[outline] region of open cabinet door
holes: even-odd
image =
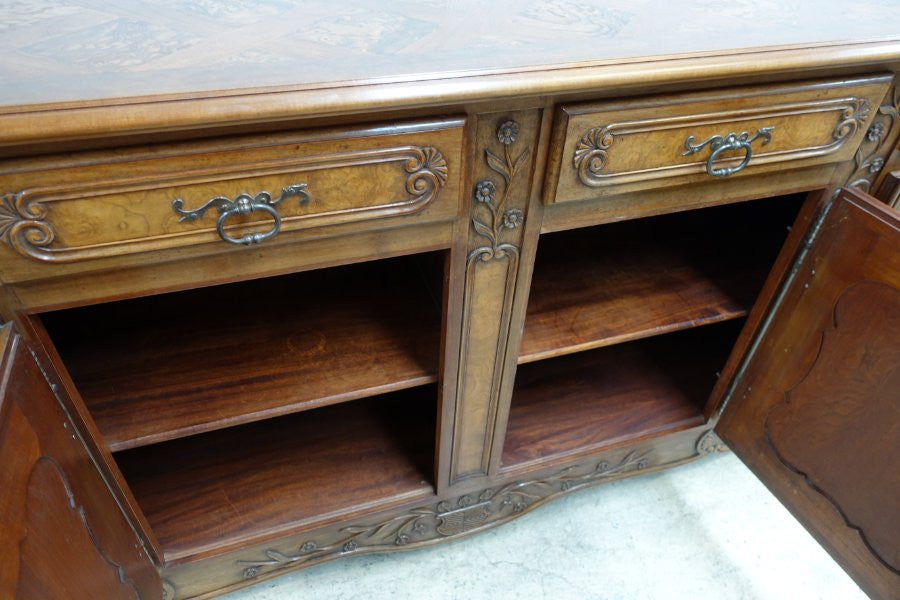
[[[99,472],[74,425],[34,356],[10,324],[0,326],[0,598],[31,600],[90,599],[158,599],[162,597],[162,586],[159,575]]]
[[[842,190],[823,217],[818,219],[759,332],[716,427],[716,432],[836,559],[869,595],[879,598],[900,598],[900,215],[860,192]]]

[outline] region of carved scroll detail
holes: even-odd
[[[160,184],[158,179],[91,182],[73,187],[57,186],[6,194],[0,200],[0,240],[22,256],[47,262],[62,263],[118,256],[209,241],[209,233],[215,231],[215,226],[171,231],[160,231],[123,240],[101,239],[89,244],[67,247],[54,244],[58,237],[49,220],[53,203],[86,200],[96,196],[164,189],[169,186],[190,186],[197,178],[204,179],[210,177],[210,173],[202,171],[180,173],[177,178]],[[295,174],[311,171],[352,167],[386,163],[400,163],[407,174],[404,184],[406,196],[373,205],[283,217],[284,230],[318,226],[407,214],[419,212],[435,199],[448,178],[448,165],[440,151],[434,147],[400,146],[391,148],[347,151],[324,155],[302,156],[289,161],[282,159],[261,165],[253,165],[256,175]],[[232,180],[244,176],[246,165],[228,165],[211,174],[225,180]],[[193,220],[190,215],[199,210],[179,212],[186,222]],[[180,198],[175,201],[176,212],[186,203]],[[99,225],[115,227],[115,221]],[[165,211],[171,210],[169,201]]]
[[[600,174],[607,162],[608,151],[614,139],[612,131],[613,125],[592,128],[584,134],[576,146],[573,160],[574,166],[581,181],[588,185],[592,178]]]
[[[47,210],[40,202],[28,197],[27,191],[14,194],[4,194],[0,200],[0,240],[22,255],[43,260],[50,260],[45,251],[54,241],[56,236],[50,224],[46,222]]]
[[[754,163],[794,160],[827,155],[838,151],[866,122],[869,116],[869,102],[864,98],[850,98],[804,102],[769,106],[733,112],[698,114],[691,117],[678,116],[609,123],[588,129],[576,144],[572,158],[572,163],[579,181],[588,187],[600,187],[614,184],[700,173],[706,168],[705,161],[679,163],[676,156],[662,165],[615,172],[606,172],[613,142],[626,136],[657,132],[669,129],[720,123],[724,129],[751,120],[762,120],[773,117],[790,117],[822,112],[837,113],[837,121],[827,142],[819,145],[754,153]]]
[[[849,101],[849,105],[842,113],[843,118],[834,128],[832,137],[836,141],[840,141],[853,135],[867,121],[869,114],[869,105],[868,101],[864,99],[855,98]]]
[[[630,452],[615,463],[603,461],[565,468],[545,477],[527,479],[489,488],[430,505],[412,509],[375,524],[344,527],[336,538],[326,543],[310,540],[303,542],[295,552],[288,553],[273,549],[265,550],[260,559],[235,561],[241,569],[241,578],[250,579],[284,569],[323,561],[348,555],[424,545],[467,534],[499,524],[527,512],[560,495],[642,470],[652,465],[649,453]]]
[[[863,142],[854,156],[854,163],[855,169],[848,179],[847,186],[866,192],[870,192],[872,183],[884,166],[884,159],[881,155],[885,142],[891,138],[891,133],[900,115],[900,85],[895,84],[889,91],[883,104],[879,107],[877,116],[870,127]]]
[[[413,149],[413,157],[406,162],[405,169],[410,174],[406,183],[407,192],[416,197],[431,200],[438,189],[448,180],[448,166],[440,151],[432,147],[418,147]]]

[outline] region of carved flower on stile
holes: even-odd
[[[350,540],[344,544],[342,548],[344,552],[350,552],[354,551],[358,548],[358,544],[355,540]]]
[[[868,167],[868,171],[871,173],[877,173],[883,168],[884,164],[884,159],[879,157],[873,160]]]
[[[514,229],[524,223],[524,216],[521,210],[515,209],[508,209],[503,215],[502,226],[507,229]]]
[[[247,567],[243,572],[243,577],[248,579],[255,578],[259,573],[259,567]]]
[[[881,139],[884,133],[884,128],[883,124],[879,122],[872,125],[867,133],[867,139],[874,142]]]
[[[476,183],[475,200],[478,202],[488,204],[493,202],[496,190],[496,184],[490,180],[483,180]]]
[[[519,133],[519,127],[517,123],[513,121],[507,121],[500,125],[498,132],[498,140],[505,145],[510,145],[516,141]]]
[[[301,553],[306,553],[313,552],[317,547],[316,542],[308,541],[303,544],[300,549]]]

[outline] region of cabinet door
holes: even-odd
[[[161,581],[157,572],[100,474],[82,440],[41,367],[11,324],[0,327],[0,598],[33,599],[157,599],[162,597]]]
[[[767,319],[762,324],[715,430],[718,434],[872,597],[900,597],[900,311],[900,214],[861,193],[844,189],[812,227]]]

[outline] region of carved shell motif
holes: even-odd
[[[47,211],[43,205],[34,200],[29,200],[25,191],[14,194],[4,194],[0,200],[0,239],[22,255],[40,259],[45,259],[44,254],[40,249],[50,245],[55,240],[55,233],[46,221]]]
[[[850,106],[845,109],[842,113],[842,119],[835,127],[833,133],[833,140],[839,141],[851,136],[865,123],[869,115],[869,102],[865,99],[855,98],[850,101]]]
[[[614,139],[610,126],[592,128],[583,135],[576,146],[573,161],[574,166],[578,173],[579,178],[583,181],[589,180],[591,175],[598,175],[606,165],[608,154],[607,152]]]
[[[436,527],[436,531],[444,536],[448,536],[457,535],[474,528],[486,522],[491,513],[490,508],[490,502],[485,502],[468,507],[440,514],[438,518],[439,523]]]
[[[448,180],[448,165],[440,151],[433,147],[419,147],[414,149],[414,156],[406,162],[405,169],[411,175],[407,178],[406,185],[407,191],[414,196],[421,196],[430,193],[439,188]]]

